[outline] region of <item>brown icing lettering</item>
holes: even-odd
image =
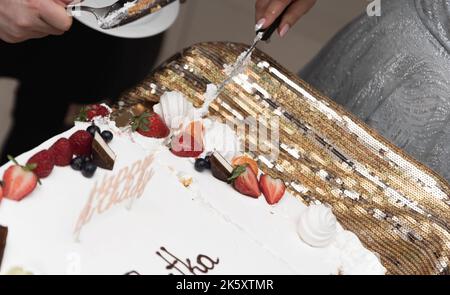
[[[219,258],[213,259],[207,256],[202,254],[198,255],[196,261],[196,265],[193,265],[190,259],[183,260],[177,257],[166,249],[165,247],[161,247],[159,251],[155,253],[166,262],[169,264],[166,267],[167,270],[176,270],[180,275],[193,274],[191,275],[205,274],[214,269],[217,264],[219,264]],[[174,273],[168,273],[172,275]]]

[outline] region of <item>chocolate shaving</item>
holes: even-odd
[[[4,254],[4,253],[6,246],[6,241],[8,233],[8,228],[0,225],[0,268],[1,270],[2,261]]]

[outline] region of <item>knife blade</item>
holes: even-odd
[[[269,41],[273,34],[277,29],[280,25],[284,16],[289,9],[294,2],[288,5],[272,24],[268,28],[264,29],[260,29],[256,31],[256,36],[252,44],[243,56],[238,57],[238,58],[234,64],[232,70],[228,76],[219,86],[217,90],[217,97],[221,93],[227,84],[232,81],[232,80],[241,70],[248,57],[250,56],[261,40],[262,41]]]

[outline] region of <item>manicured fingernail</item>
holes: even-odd
[[[284,37],[286,35],[290,28],[289,24],[285,24],[282,28],[279,34],[281,36],[279,37]]]
[[[259,31],[264,25],[266,21],[266,20],[267,19],[263,18],[259,20],[255,26],[255,31]]]

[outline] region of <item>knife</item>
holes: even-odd
[[[256,36],[250,48],[246,52],[244,56],[239,58],[238,59],[233,66],[233,69],[230,74],[219,86],[216,92],[218,96],[224,88],[240,71],[246,60],[252,53],[260,41],[269,41],[273,34],[281,24],[283,18],[286,13],[294,2],[288,5],[272,24],[268,28],[264,29],[260,29],[256,31]]]

